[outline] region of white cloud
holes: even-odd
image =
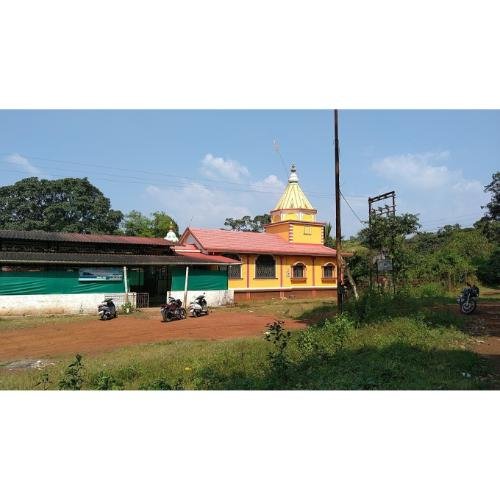
[[[281,194],[285,190],[285,185],[276,175],[272,174],[262,180],[252,183],[252,188],[261,191]]]
[[[379,188],[381,192],[395,189],[398,213],[406,212],[419,213],[421,222],[425,228],[431,229],[448,224],[458,223],[468,227],[483,214],[481,208],[489,197],[483,192],[484,187],[481,181],[464,177],[463,171],[459,169],[453,169],[449,167],[450,154],[446,151],[438,153],[424,153],[389,156],[375,162],[371,169],[387,182]]]
[[[412,154],[389,156],[375,163],[372,168],[375,172],[384,177],[391,180],[413,185],[420,188],[429,189],[439,188],[449,183],[454,174],[447,166],[440,164],[449,157],[449,152],[435,153]]]
[[[41,175],[42,173],[41,169],[33,165],[28,159],[18,153],[14,153],[6,156],[4,160],[8,163],[18,166],[26,172],[34,176]]]
[[[218,189],[212,189],[195,182],[191,182],[180,188],[160,188],[151,185],[146,188],[146,192],[155,200],[155,204],[163,209],[177,221],[181,226],[206,227],[218,228],[223,227],[224,220],[229,217],[238,218],[251,213],[249,208],[238,202],[239,194],[227,193]]]
[[[200,171],[204,176],[212,181],[216,181],[212,187],[211,182],[187,182],[180,188],[159,187],[151,185],[146,188],[146,193],[154,200],[154,204],[169,213],[182,227],[191,226],[218,228],[222,227],[226,218],[240,218],[245,215],[253,216],[268,212],[272,209],[284,190],[285,185],[275,174],[270,174],[259,180],[251,181],[249,169],[236,161],[206,154],[201,163]],[[226,184],[233,181],[233,186]]]
[[[237,182],[241,182],[245,178],[249,176],[249,172],[247,168],[236,161],[219,157],[215,157],[211,154],[206,154],[202,161],[201,172],[207,177],[213,179],[226,179]]]

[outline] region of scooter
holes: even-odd
[[[109,320],[117,317],[117,312],[116,307],[114,303],[111,299],[105,299],[98,307],[98,314],[101,320]]]
[[[479,296],[479,289],[477,286],[467,283],[467,287],[463,290],[461,294],[457,299],[457,303],[459,304],[461,312],[464,314],[470,314],[474,312],[477,306],[477,299]]]
[[[168,302],[161,307],[160,311],[164,322],[169,322],[173,320],[178,320],[187,318],[186,308],[182,307],[182,302],[180,299],[176,299],[172,297],[169,297]]]
[[[205,296],[205,292],[203,294],[197,297],[190,303],[189,307],[189,311],[192,317],[200,317],[202,314],[207,315],[209,314],[208,305]]]

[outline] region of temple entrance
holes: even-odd
[[[171,275],[168,266],[146,266],[138,269],[138,279],[130,283],[130,291],[140,293],[142,294],[147,293],[149,297],[149,306],[152,307],[159,306],[165,303],[167,294],[171,287]]]

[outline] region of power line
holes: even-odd
[[[121,172],[130,172],[151,175],[157,177],[162,174],[156,171],[137,169],[133,169],[93,163],[68,160],[55,159],[28,155],[22,155],[24,158],[49,162],[67,164],[78,166],[83,166],[100,170],[99,174],[103,175],[102,169],[115,170],[120,172],[120,178],[125,177],[132,177],[130,176],[124,176]],[[218,184],[228,184],[238,186],[243,186],[252,187],[251,184],[244,183],[220,179],[203,179],[203,182]],[[196,178],[168,173],[168,178],[182,179],[200,183],[200,179]],[[331,198],[331,193],[312,191],[307,190],[308,195],[313,195],[322,198]],[[278,150],[278,154],[285,169],[286,179],[288,176],[288,169],[280,152]],[[16,162],[4,158],[0,160],[10,164],[19,165]],[[50,168],[62,170],[69,170],[62,167],[48,167],[44,166],[44,169]],[[274,191],[270,190],[265,192],[281,194],[281,191]],[[353,198],[357,197],[364,198],[363,196],[353,195],[347,195]],[[2,155],[7,155],[11,154],[3,152]],[[131,178],[142,179],[136,177]]]
[[[128,184],[139,184],[148,185],[152,183],[158,186],[158,172],[154,172],[145,170],[133,170],[129,169],[77,162],[70,161],[69,164],[74,165],[86,166],[92,168],[98,168],[99,172],[91,174],[99,175],[99,180],[109,180],[116,183],[117,181]],[[247,192],[263,194],[282,194],[282,190],[270,189],[258,189],[249,184],[220,180],[202,179],[169,174],[165,177],[177,179],[168,183],[168,187],[185,187],[188,181],[196,183],[206,188],[217,187],[217,184],[228,184],[241,187],[245,189],[235,189],[224,186],[219,186],[226,191],[241,192]],[[52,170],[70,173],[75,172],[80,175],[82,175],[80,170],[66,167],[44,166],[44,170],[50,175]],[[152,175],[156,178],[146,182],[145,176],[140,177],[123,174],[123,171],[128,172],[132,172],[143,173],[147,175]],[[312,191],[307,192],[313,198],[321,198],[330,199],[331,194]],[[103,169],[111,169],[120,171],[120,175],[111,177],[112,173],[106,173]],[[4,163],[19,165],[15,162],[4,159]],[[50,160],[46,159],[43,161],[54,161],[60,163],[66,163],[65,161],[59,160]],[[206,183],[212,183],[216,186],[207,186]]]
[[[339,190],[342,197],[354,215],[359,221],[360,223],[365,224],[367,223],[363,221],[362,221],[360,217],[358,215],[354,210],[347,200],[343,194],[341,190]]]

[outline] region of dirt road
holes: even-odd
[[[110,321],[100,321],[93,317],[83,321],[51,324],[37,327],[0,332],[0,361],[16,360],[26,358],[37,358],[78,353],[85,354],[109,351],[119,347],[170,340],[221,340],[263,335],[266,325],[275,320],[276,316],[264,315],[256,315],[247,312],[233,311],[214,311],[208,316],[164,323],[160,321],[159,309],[143,311],[134,316],[122,316]],[[304,328],[305,324],[301,322],[287,319],[285,326],[290,329]]]
[[[500,389],[500,302],[482,302],[480,301],[476,312],[470,318],[470,323],[469,330],[472,335],[472,350],[483,356],[489,360],[493,369],[495,378],[495,388]]]

